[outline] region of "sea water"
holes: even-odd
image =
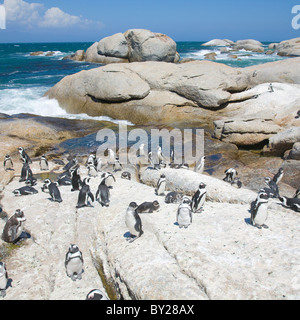
[[[19,44],[0,44],[0,113],[11,115],[23,113],[45,116],[60,117],[74,119],[89,119],[115,121],[107,117],[91,117],[85,114],[69,114],[61,108],[56,100],[44,97],[45,92],[66,76],[81,71],[99,67],[99,64],[84,62],[78,62],[70,60],[63,60],[64,57],[73,53],[77,50],[86,50],[93,43],[21,43]],[[229,52],[221,53],[220,47],[207,47],[201,46],[204,42],[177,42],[177,49],[182,59],[191,59],[203,60],[206,53],[214,52],[217,54],[216,61],[235,67],[243,67],[273,61],[284,59],[275,54],[267,55],[264,53],[255,53],[242,50],[235,52]],[[31,52],[43,51],[43,54],[38,56],[32,56]],[[237,59],[230,58],[230,54],[238,55]],[[268,43],[264,43],[265,50],[266,52]],[[51,52],[53,55],[46,55]]]

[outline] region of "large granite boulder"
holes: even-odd
[[[85,56],[85,60],[89,62],[105,64],[120,62],[155,61],[178,62],[180,58],[176,50],[176,42],[166,35],[164,34],[151,32],[150,30],[140,29],[131,29],[123,33],[118,33],[108,37],[103,38],[99,42],[95,42],[92,46],[87,49]]]
[[[295,39],[286,40],[279,43],[276,48],[278,56],[286,56],[299,57],[300,55],[300,38],[293,38]]]
[[[262,43],[256,40],[251,39],[248,39],[244,40],[238,40],[233,47],[234,50],[241,50],[243,49],[247,51],[258,52],[264,52],[264,48],[262,47]]]
[[[212,40],[211,40],[202,44],[202,46],[229,46],[234,45],[234,42],[230,40],[226,39],[220,40],[222,39],[214,39]]]

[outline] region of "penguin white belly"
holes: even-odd
[[[83,264],[80,258],[78,257],[79,258],[74,258],[69,261],[66,267],[67,272],[69,276],[73,275],[74,273],[78,274],[78,275],[82,273],[83,269]]]
[[[254,222],[255,224],[260,226],[264,224],[268,216],[268,204],[266,203],[267,204],[262,204],[260,205],[256,215],[254,219]]]
[[[159,195],[164,193],[165,191],[166,182],[164,180],[159,186],[157,190],[157,194]]]
[[[0,277],[0,290],[5,290],[7,286],[7,279],[5,274],[2,274],[4,275]]]
[[[137,231],[135,230],[136,220],[132,213],[126,213],[126,220],[125,220],[127,228],[129,229],[129,231],[132,235],[137,236],[139,235]]]
[[[199,210],[202,206],[203,208],[204,203],[206,199],[206,194],[206,193],[202,195],[204,196],[202,196],[198,206],[198,208]]]
[[[180,227],[181,226],[187,226],[191,224],[190,209],[188,208],[183,207],[178,209],[179,211],[179,212],[178,216],[177,221]]]

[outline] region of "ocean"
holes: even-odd
[[[46,91],[53,86],[65,76],[76,73],[83,70],[99,67],[99,64],[83,62],[77,62],[69,60],[63,60],[64,57],[71,54],[80,49],[85,50],[93,43],[21,43],[19,44],[0,44],[0,113],[11,115],[23,113],[28,114],[75,119],[87,119],[115,121],[107,117],[91,117],[85,114],[68,114],[61,108],[56,100],[51,100],[43,96]],[[216,62],[223,63],[233,67],[243,67],[284,59],[286,59],[275,54],[267,55],[264,53],[254,53],[243,50],[229,53],[237,56],[235,59],[229,56],[228,52],[224,53],[220,52],[220,47],[204,47],[200,45],[205,42],[177,42],[177,50],[180,55],[181,59],[194,59],[203,60],[206,53],[216,52]],[[44,54],[40,56],[31,56],[30,53],[43,50]],[[263,43],[266,52],[268,49],[268,43]],[[47,55],[51,51],[52,55]]]

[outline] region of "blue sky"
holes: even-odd
[[[291,22],[295,14],[291,14],[293,6],[298,5],[296,1],[260,0],[220,1],[214,0],[206,1],[194,0],[154,0],[150,1],[134,0],[115,0],[111,1],[87,0],[0,0],[0,4],[6,8],[6,29],[0,29],[0,42],[84,42],[91,42],[98,41],[104,37],[133,28],[141,28],[166,34],[176,41],[207,41],[215,38],[236,40],[253,38],[262,41],[280,41],[291,38],[300,37],[300,29],[296,30],[292,28]]]

